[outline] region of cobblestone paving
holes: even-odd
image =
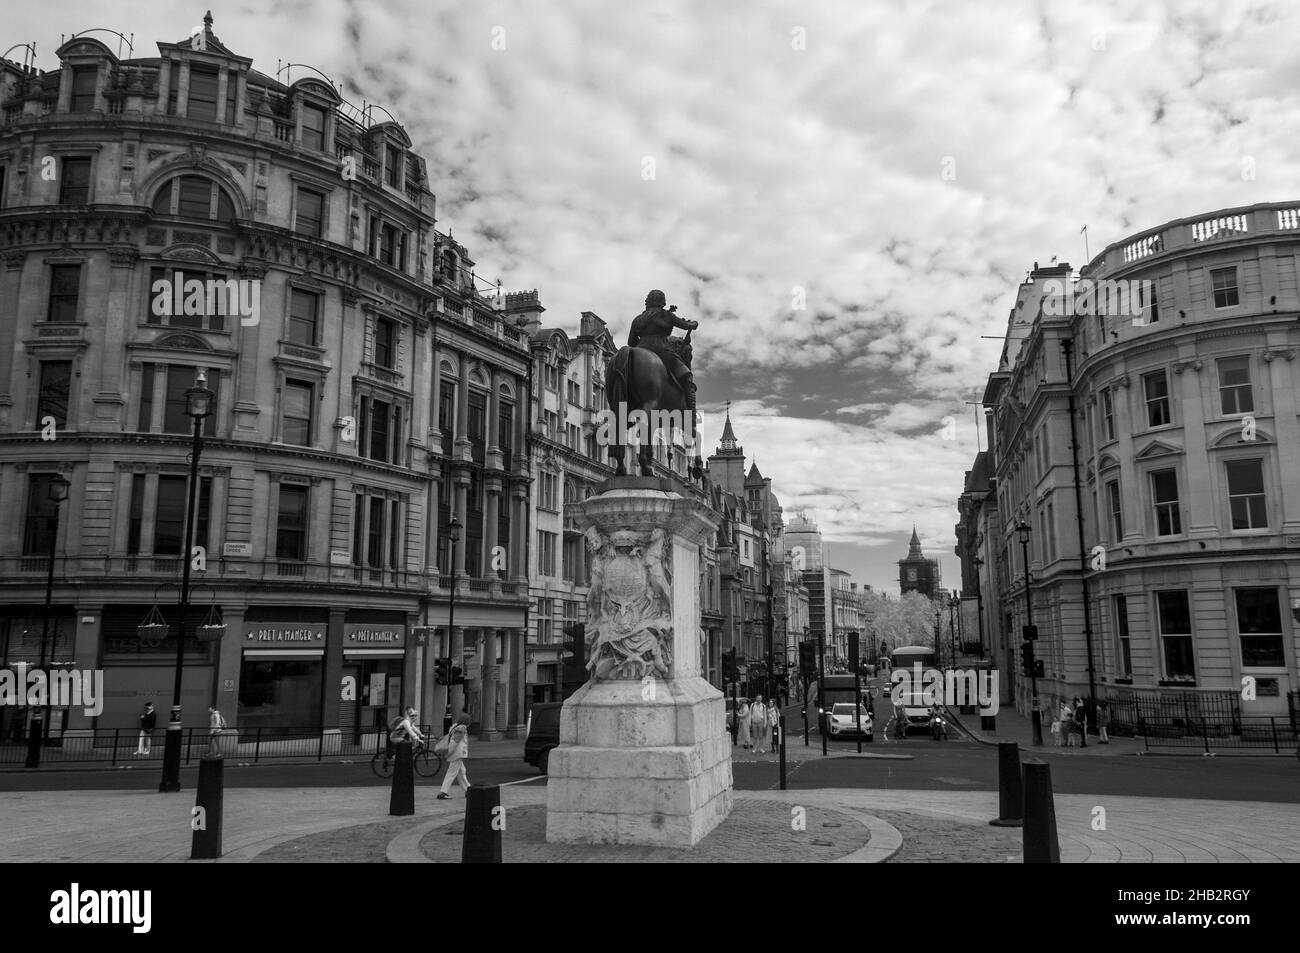
[[[815,807],[808,808],[806,830],[793,831],[791,808],[778,803],[739,800],[728,819],[692,849],[616,846],[550,845],[545,842],[545,805],[528,805],[508,810],[502,848],[503,863],[577,862],[602,863],[772,863],[825,862],[838,859],[866,845],[870,837],[866,826],[848,815]],[[460,862],[463,824],[458,822],[432,831],[420,842],[420,850],[432,861],[442,863]]]
[[[1019,863],[1022,859],[1022,836],[1020,828],[1000,828],[974,823],[895,811],[871,810],[872,814],[896,828],[903,837],[902,848],[886,862],[892,863]]]
[[[385,851],[389,842],[405,830],[428,820],[428,816],[412,816],[374,823],[358,825],[309,835],[279,844],[257,855],[251,862],[259,863],[386,863]]]

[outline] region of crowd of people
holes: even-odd
[[[1090,713],[1094,717],[1098,737],[1097,742],[1101,744],[1109,744],[1108,730],[1110,722],[1109,703],[1100,700],[1094,704],[1091,700],[1076,696],[1069,702],[1062,698],[1050,729],[1057,747],[1074,747],[1077,739],[1080,747],[1086,747]]]
[[[741,698],[736,709],[736,744],[747,750],[751,750],[756,754],[764,754],[770,752],[772,741],[772,728],[779,724],[780,711],[774,698],[765,703],[762,696],[757,696],[752,699]]]

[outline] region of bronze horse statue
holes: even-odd
[[[656,432],[662,428],[671,466],[673,448],[667,422],[683,432],[690,461],[688,472],[694,479],[702,476],[703,466],[693,408],[688,408],[684,390],[668,371],[663,360],[649,348],[623,346],[612,359],[607,368],[607,401],[617,424],[608,450],[619,475],[627,475],[627,432],[639,428],[641,438],[636,459],[642,476],[653,476],[653,451]],[[684,339],[671,338],[679,357],[689,367],[692,353],[689,330]],[[630,419],[639,411],[644,415],[644,425]]]

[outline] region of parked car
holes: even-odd
[[[858,731],[858,716],[854,704],[850,703],[837,703],[832,706],[828,719],[829,737],[855,736]],[[859,706],[862,736],[869,740],[873,739],[873,720],[870,710],[863,706]]]
[[[524,749],[524,760],[530,765],[537,767],[542,775],[548,772],[549,752],[559,744],[560,715],[563,703],[559,702],[533,704],[528,719]]]

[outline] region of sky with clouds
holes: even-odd
[[[981,440],[970,405],[996,366],[1005,324],[1017,284],[1036,260],[1084,264],[1084,224],[1092,254],[1134,232],[1213,209],[1296,197],[1300,62],[1291,49],[1300,9],[1288,3],[763,2],[759,0],[600,2],[389,0],[257,0],[214,7],[216,36],[268,75],[285,62],[311,64],[332,78],[350,101],[379,103],[397,117],[427,161],[440,224],[468,246],[481,276],[515,290],[538,288],[550,323],[575,331],[583,309],[602,315],[621,339],[651,286],[702,325],[693,338],[707,446],[715,444],[725,400],[741,443],[772,483],[787,513],[804,510],[822,526],[835,563],[876,588],[897,593],[897,568],[914,522],[950,587],[960,585],[952,532],[963,478]],[[41,68],[52,68],[60,35],[102,25],[135,35],[136,56],[156,55],[156,40],[182,40],[203,17],[204,5],[87,0],[65,6],[21,5],[6,10],[6,43],[36,41]],[[945,440],[944,417],[956,422],[955,438]]]

